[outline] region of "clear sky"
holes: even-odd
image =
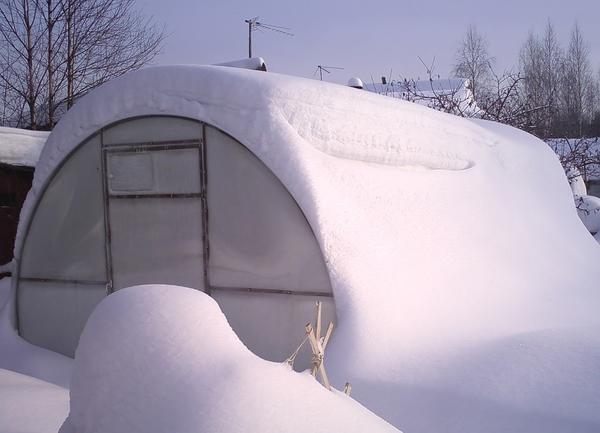
[[[253,54],[265,58],[270,71],[312,77],[317,64],[344,67],[323,78],[330,81],[345,82],[352,76],[358,76],[365,81],[392,73],[392,77],[424,77],[425,72],[418,57],[429,63],[436,58],[436,73],[448,77],[458,45],[469,24],[474,24],[488,40],[491,54],[496,58],[496,65],[499,70],[516,65],[519,49],[530,31],[542,31],[548,19],[553,22],[563,44],[567,45],[570,28],[577,20],[590,47],[593,68],[597,72],[600,68],[600,0],[434,0],[424,1],[402,0],[351,1],[303,0],[230,0],[212,1],[190,0],[137,0],[138,7],[166,26],[168,36],[162,53],[155,62],[159,64],[188,63],[208,64],[247,57],[247,26],[243,19],[259,16],[264,23],[291,27],[294,37],[267,31],[253,33]]]

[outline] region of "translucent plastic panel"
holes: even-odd
[[[208,223],[210,252],[209,275],[211,285],[227,287],[245,287],[330,292],[330,284],[321,251],[306,219],[289,193],[269,169],[242,145],[214,128],[206,127],[207,161]]]
[[[25,241],[19,275],[26,277],[51,278],[77,280],[106,281],[105,254],[105,241],[102,176],[100,158],[100,140],[98,135],[82,145],[66,162],[59,170],[44,193],[36,210]]]
[[[106,295],[106,285],[81,285],[65,283],[36,282],[24,280],[20,280],[18,290],[18,308],[20,335],[31,343],[73,357],[82,331],[89,316],[94,308]]]
[[[112,198],[109,204],[113,274],[113,284],[115,289],[141,284],[174,284],[204,290],[203,275],[202,211],[200,198],[162,198],[118,199]]]
[[[107,129],[103,133],[103,141],[104,145],[132,143],[143,143],[179,140],[199,140],[202,136],[202,127],[200,123],[190,120],[172,117],[147,117],[124,122]]]
[[[323,330],[323,336],[329,321],[335,322],[335,310],[332,298],[292,295],[239,293],[222,291],[213,291],[211,295],[216,299],[233,329],[242,341],[256,354],[265,359],[278,362],[282,362],[292,354],[305,337],[305,324],[312,320],[314,324],[315,310],[315,301],[320,300],[323,304]],[[311,359],[308,345],[299,354],[296,359],[295,366],[296,371],[309,368]]]
[[[136,152],[107,152],[107,172],[110,194],[118,194],[185,193],[200,193],[200,166],[199,149],[176,149],[168,150]]]

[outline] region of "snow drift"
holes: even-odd
[[[128,288],[111,295],[98,306],[88,321],[77,350],[71,394],[71,410],[59,433],[150,433],[179,432],[260,433],[307,432],[394,432],[398,431],[342,393],[327,391],[307,373],[295,373],[285,365],[264,361],[248,351],[233,332],[215,301],[200,291],[180,287],[155,285]]]
[[[0,431],[4,433],[56,433],[60,427],[68,413],[68,391],[62,388],[25,375],[6,370],[0,369]]]
[[[338,387],[348,380],[354,384],[354,395],[373,411],[409,432],[483,432],[497,427],[518,432],[526,421],[529,432],[599,431],[600,413],[588,407],[600,407],[598,369],[587,362],[598,354],[600,249],[578,218],[569,185],[556,156],[546,144],[528,134],[495,123],[462,119],[407,102],[342,86],[260,72],[221,67],[180,66],[148,68],[109,82],[78,102],[53,131],[44,150],[19,226],[16,257],[35,202],[49,177],[76,146],[99,129],[127,117],[167,114],[201,120],[222,129],[249,148],[281,179],[304,211],[319,241],[327,263],[336,302],[338,325],[329,349],[328,366]],[[561,368],[546,364],[555,358]]]

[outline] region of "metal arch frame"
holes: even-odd
[[[202,136],[200,140],[200,166],[201,190],[203,229],[205,292],[210,295],[212,291],[247,293],[279,294],[334,298],[333,291],[325,292],[294,291],[281,289],[276,289],[211,286],[208,272],[210,252],[208,231],[209,227],[207,192],[206,133],[207,126],[215,129],[233,140],[245,149],[263,165],[282,185],[288,193],[307,224],[314,238],[317,239],[314,231],[304,212],[292,194],[277,175],[241,141],[225,131],[201,120],[184,116],[163,114],[153,114],[127,117],[102,127],[86,137],[76,146],[67,153],[54,169],[51,175],[47,177],[41,187],[36,201],[33,206],[24,230],[18,256],[15,261],[15,268],[13,274],[14,281],[12,284],[14,292],[14,315],[16,330],[20,336],[19,299],[19,281],[59,282],[83,284],[106,284],[107,295],[114,291],[112,285],[112,257],[110,251],[111,240],[110,233],[110,224],[107,205],[109,197],[106,185],[106,155],[104,141],[104,132],[120,124],[136,120],[150,118],[174,118],[192,121],[202,125]],[[103,181],[104,216],[106,271],[106,282],[60,279],[22,277],[21,272],[21,265],[26,242],[41,201],[58,173],[71,158],[84,144],[97,135],[101,136],[98,149]],[[165,142],[143,142],[139,143],[128,143],[124,146],[143,145],[154,148],[164,146]],[[174,140],[167,143],[174,146],[186,145],[188,140]],[[115,152],[121,151],[118,145],[113,144],[105,146]],[[321,247],[317,241],[322,260],[328,269]],[[330,289],[332,288],[329,272],[328,277]]]

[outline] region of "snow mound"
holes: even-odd
[[[0,369],[0,431],[4,433],[56,433],[67,415],[68,411],[68,390],[15,372]]]
[[[99,305],[87,323],[77,350],[71,392],[71,410],[59,433],[113,433],[216,432],[220,433],[345,432],[394,432],[398,431],[342,393],[327,391],[307,373],[295,373],[284,365],[262,360],[248,351],[233,332],[216,303],[202,292],[181,287],[158,285],[145,285],[122,290],[110,296]]]
[[[45,143],[50,133],[42,131],[33,131],[7,127],[0,127],[0,162],[7,164],[35,167],[37,163]]]

